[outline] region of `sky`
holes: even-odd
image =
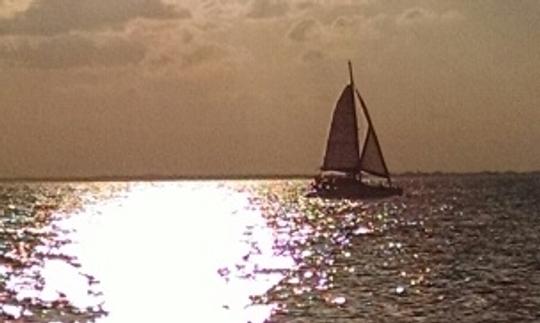
[[[263,174],[315,174],[321,165],[332,111],[339,94],[348,81],[347,59],[353,62],[356,84],[368,105],[390,172],[419,171],[475,172],[480,171],[527,171],[540,169],[540,19],[540,2],[534,0],[512,1],[368,0],[162,0],[0,0],[0,177],[140,176],[147,175],[171,176]]]

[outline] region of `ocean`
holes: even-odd
[[[403,196],[379,200],[358,201],[305,198],[308,180],[252,180],[216,181],[0,183],[0,322],[216,322],[540,322],[540,174],[536,173],[453,174],[397,176],[396,182],[406,190]]]

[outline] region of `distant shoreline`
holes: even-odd
[[[292,174],[294,175],[190,175],[168,176],[158,175],[128,176],[84,176],[62,177],[29,177],[7,178],[0,178],[0,183],[13,182],[120,182],[143,181],[200,181],[223,180],[248,180],[297,179],[309,179],[314,177],[315,175]]]
[[[260,174],[249,174],[247,175],[181,175],[175,176],[153,175],[131,176],[97,176],[35,177],[26,177],[0,178],[0,183],[27,182],[122,182],[145,181],[192,181],[231,180],[293,180],[310,179],[318,174],[288,174],[282,175]],[[540,171],[494,171],[472,172],[442,172],[436,171],[434,172],[404,172],[391,175],[395,177],[422,176],[467,176],[490,175],[523,175],[540,174]]]

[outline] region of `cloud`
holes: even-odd
[[[309,50],[303,54],[302,57],[302,61],[309,63],[312,62],[318,62],[324,59],[325,58],[324,54],[320,51],[316,50]]]
[[[241,3],[237,1],[227,0],[229,1],[206,1],[202,2],[199,8],[202,16],[209,17],[229,18],[238,16],[246,10],[246,5],[249,5],[249,2]]]
[[[99,42],[80,36],[58,36],[34,43],[27,41],[5,43],[0,46],[0,60],[9,66],[16,67],[25,67],[43,69],[66,69],[93,66],[109,67],[126,65],[136,63],[142,60],[145,56],[146,50],[142,44],[124,39],[119,37],[109,37]]]
[[[297,9],[302,10],[306,10],[312,8],[316,6],[316,3],[309,1],[301,1],[303,2],[299,2],[296,6]]]
[[[17,13],[18,12],[26,10],[31,0],[0,0],[0,18],[5,17],[10,17]]]
[[[36,0],[24,11],[20,12],[9,18],[0,18],[0,35],[53,35],[75,31],[89,31],[120,27],[127,22],[137,18],[158,19],[178,19],[191,17],[191,13],[186,9],[178,9],[170,4],[165,4],[158,0],[68,0]]]
[[[288,37],[294,41],[303,42],[316,37],[316,35],[320,32],[319,28],[319,24],[316,20],[312,19],[307,19],[299,22],[295,25],[293,27],[288,34]]]
[[[421,23],[434,22],[447,22],[457,20],[463,18],[462,14],[457,11],[453,10],[445,11],[447,12],[440,13],[423,8],[419,7],[415,7],[407,9],[399,15],[397,17],[395,22],[399,25],[409,25]]]
[[[286,15],[290,8],[287,2],[283,0],[252,0],[251,4],[248,11],[247,16],[248,18],[259,19],[280,17]]]
[[[401,16],[400,17],[401,20],[406,21],[416,21],[425,19],[429,19],[435,16],[435,14],[434,13],[423,8],[410,8],[403,12]]]
[[[181,55],[181,64],[185,67],[195,66],[203,63],[208,61],[217,60],[224,58],[229,55],[225,48],[218,46],[214,44],[206,44],[204,45],[199,45],[189,52]]]
[[[209,63],[222,63],[226,60],[230,63],[235,60],[240,60],[242,53],[234,48],[221,43],[212,42],[200,39],[196,37],[184,40],[184,36],[179,36],[178,42],[174,45],[168,46],[165,44],[157,45],[149,49],[143,64],[147,63],[152,68],[148,71],[152,73],[162,74],[164,70],[171,71],[177,71],[177,68],[184,69],[205,65]],[[190,33],[190,37],[194,36]]]

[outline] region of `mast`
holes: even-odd
[[[350,83],[351,99],[353,107],[354,124],[355,142],[357,147],[359,147],[358,128],[358,124],[356,112],[355,91],[355,87],[353,73],[352,64],[350,60],[349,59],[348,64],[350,79]],[[357,174],[353,174],[358,178],[359,181],[361,178],[361,173],[360,162],[361,164],[360,156],[358,156]]]
[[[352,64],[350,60],[349,59],[348,64],[350,79],[350,83],[354,90],[354,80],[353,75]],[[352,94],[353,96],[354,98],[354,93]]]
[[[364,114],[368,123],[368,128],[371,132],[374,138],[374,140],[380,153],[381,160],[387,176],[388,183],[391,187],[392,184],[389,172],[388,173],[388,168],[382,153],[382,150],[380,146],[378,138],[375,131],[366,105],[360,93],[356,88],[355,90],[361,105]],[[364,150],[363,149],[362,154],[363,155],[364,154]],[[366,137],[366,142],[368,138],[369,137]],[[365,144],[364,147],[365,149]]]

